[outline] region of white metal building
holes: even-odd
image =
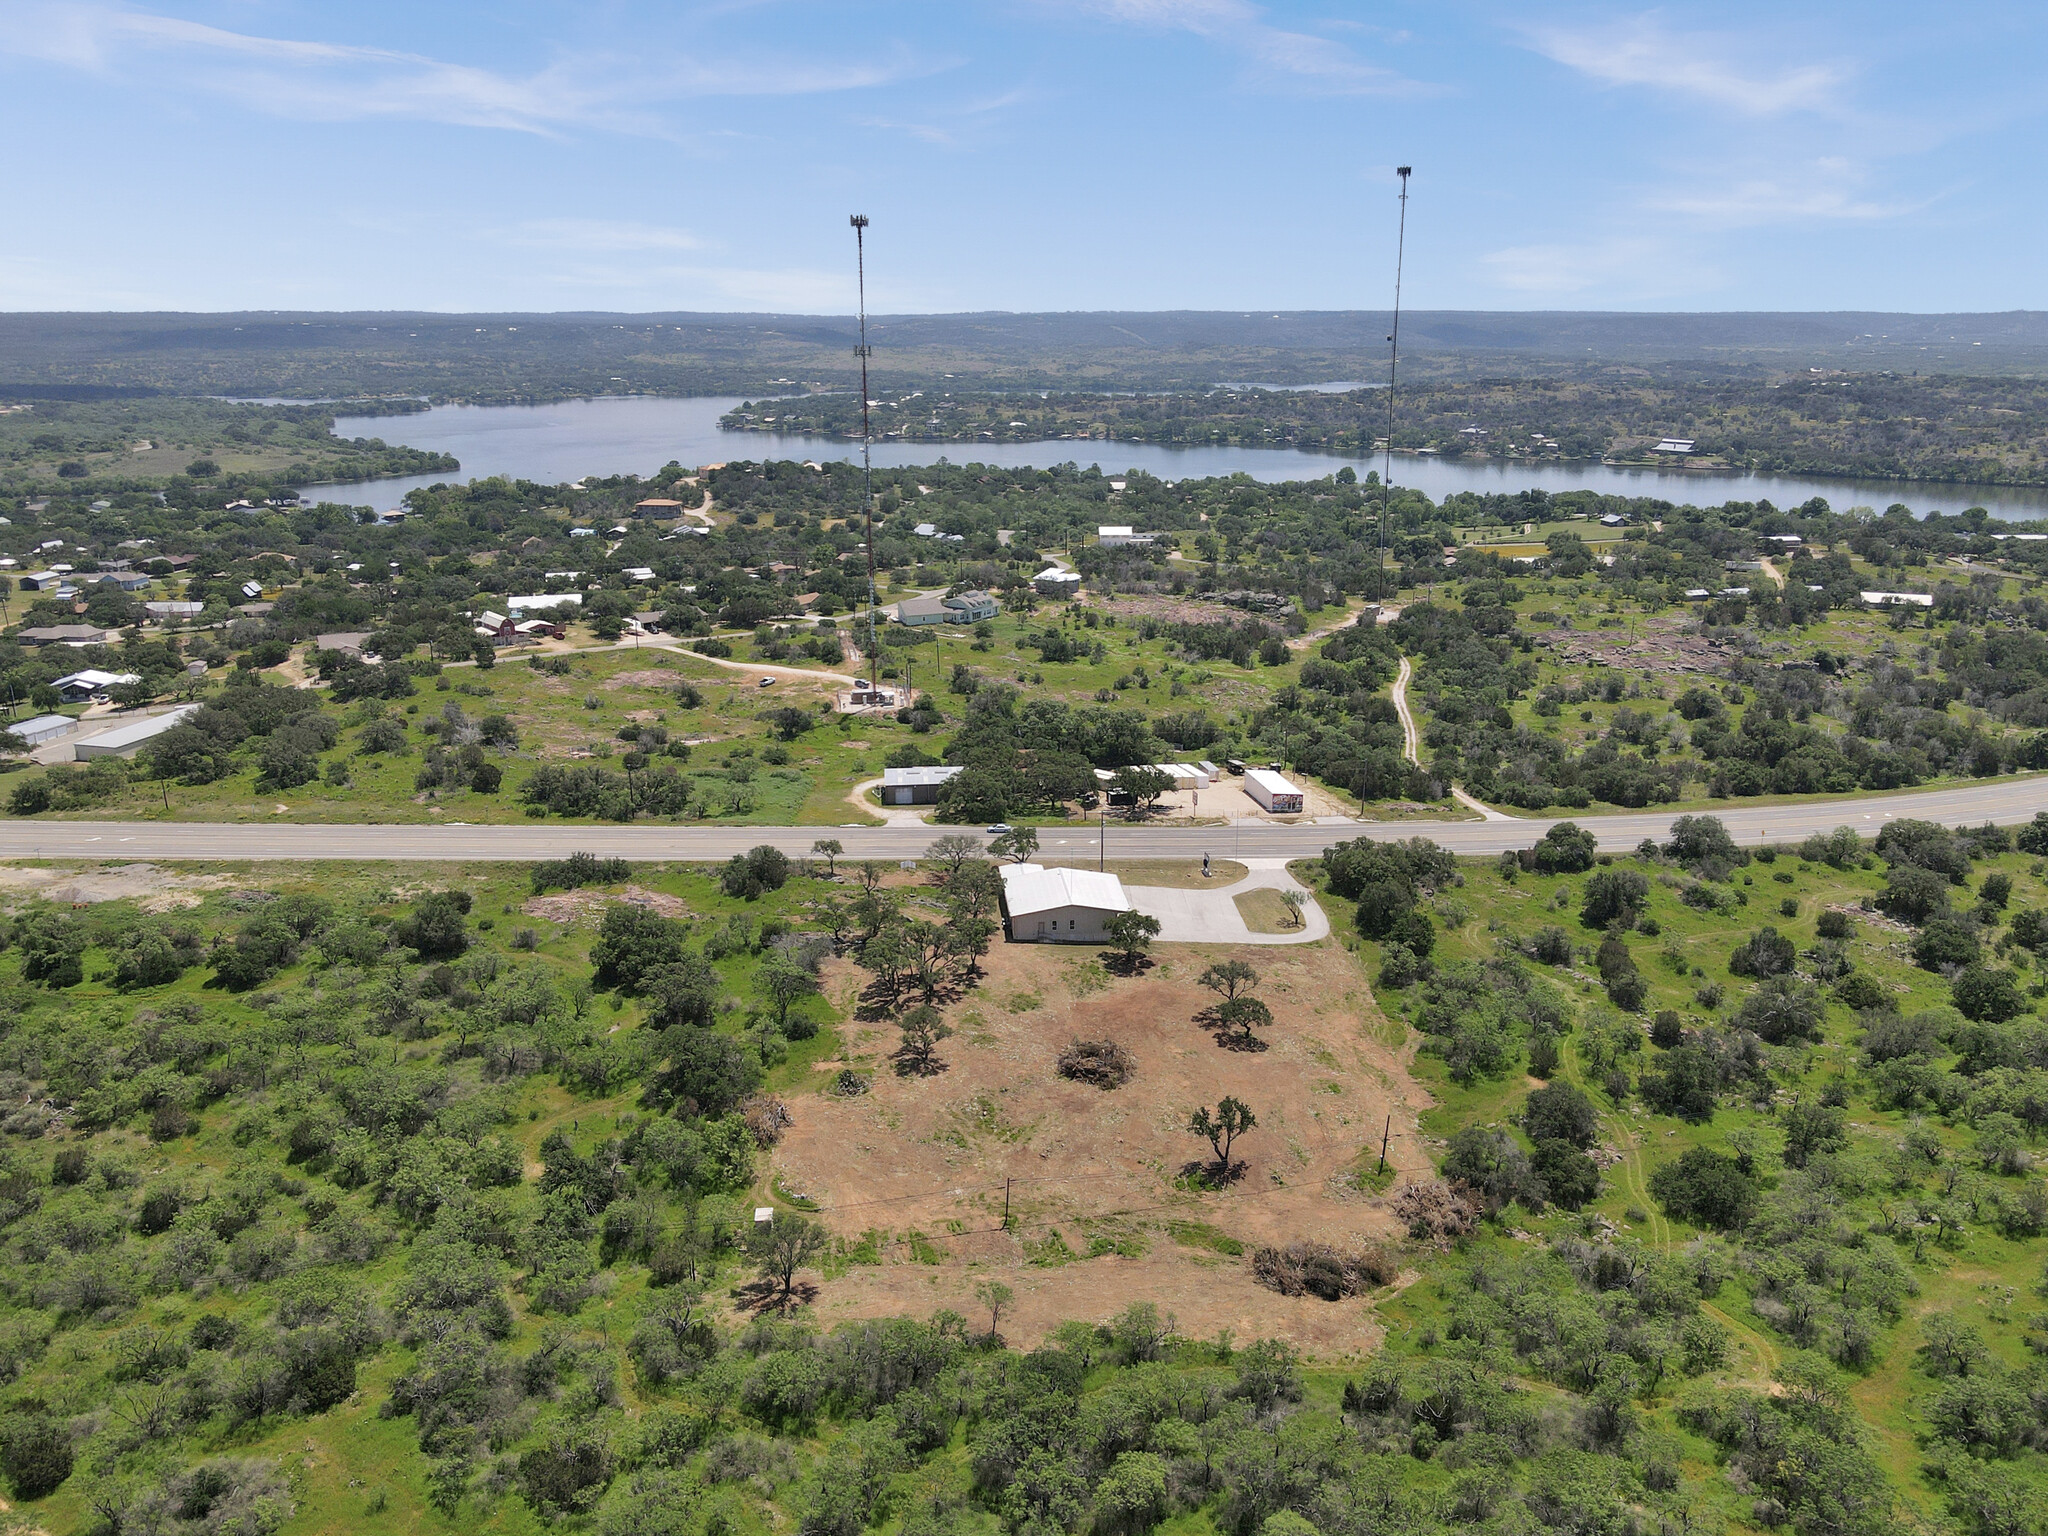
[[[1864,591],[1859,594],[1866,604],[1885,607],[1912,606],[1931,608],[1934,602],[1932,594],[1904,592]]]
[[[158,715],[133,720],[114,729],[77,742],[73,748],[74,759],[81,761],[103,757],[128,756],[149,741],[171,729],[200,707],[196,704],[187,704]]]
[[[60,715],[41,715],[5,727],[26,744],[32,747],[65,735],[73,729],[76,723],[72,718]]]
[[[1098,525],[1098,543],[1103,546],[1117,546],[1135,544],[1150,544],[1155,541],[1153,535],[1136,533],[1131,525]]]
[[[935,804],[940,786],[964,770],[959,766],[919,766],[885,769],[881,794],[882,803],[892,805]]]
[[[1133,909],[1117,876],[1103,872],[1022,864],[1000,865],[1009,937],[1013,942],[1054,942],[1099,943],[1107,941],[1106,923],[1114,914]]]
[[[1277,814],[1300,813],[1304,808],[1304,792],[1278,773],[1266,769],[1249,768],[1244,775],[1244,786],[1247,794],[1264,809]]]

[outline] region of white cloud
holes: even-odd
[[[1531,46],[1552,60],[1611,86],[1642,86],[1694,96],[1749,116],[1772,116],[1794,111],[1830,111],[1848,72],[1839,65],[1818,63],[1781,67],[1745,66],[1733,60],[1723,39],[1708,34],[1671,32],[1652,12],[1597,29],[1540,28],[1527,31]]]
[[[1479,268],[1493,288],[1524,298],[1566,299],[1595,294],[1603,304],[1643,302],[1678,293],[1693,293],[1714,285],[1714,274],[1657,240],[1629,237],[1606,241],[1530,244],[1500,249],[1479,257]]]
[[[1315,34],[1284,29],[1267,22],[1265,10],[1244,0],[1039,0],[1044,4],[1079,10],[1118,22],[1161,30],[1181,30],[1221,45],[1242,58],[1255,76],[1285,77],[1293,89],[1308,87],[1335,94],[1412,94],[1427,89],[1387,68],[1365,62],[1340,43]]]
[[[114,5],[32,3],[14,8],[0,32],[0,54],[111,75],[133,54],[184,61],[188,75],[177,83],[219,92],[260,110],[330,121],[393,118],[544,134],[582,125],[653,134],[666,133],[653,105],[690,98],[811,94],[876,86],[928,70],[900,52],[893,60],[823,64],[782,60],[568,58],[527,75],[515,75],[390,49],[256,36]]]

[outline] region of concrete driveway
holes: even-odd
[[[1287,871],[1285,859],[1244,859],[1251,873],[1233,885],[1211,889],[1189,890],[1126,885],[1126,894],[1136,909],[1160,920],[1160,941],[1278,945],[1312,942],[1329,936],[1331,924],[1310,890],[1300,885]],[[1297,931],[1279,934],[1253,933],[1248,927],[1232,898],[1259,888],[1302,891],[1307,898],[1301,910],[1305,925]]]

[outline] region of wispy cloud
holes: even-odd
[[[1641,86],[1689,95],[1748,116],[1772,116],[1789,112],[1832,110],[1849,70],[1835,63],[1771,66],[1740,63],[1726,39],[1711,34],[1674,32],[1654,13],[1646,13],[1595,29],[1531,28],[1525,34],[1534,50],[1591,78],[1613,86]]]
[[[525,221],[508,232],[505,238],[514,244],[545,249],[563,249],[584,252],[686,251],[704,249],[706,242],[689,231],[629,221],[559,218]]]
[[[666,135],[657,104],[703,97],[802,95],[873,87],[932,69],[901,52],[888,60],[826,64],[787,59],[639,58],[568,57],[528,74],[508,73],[392,49],[260,36],[115,5],[29,3],[12,8],[0,33],[0,55],[114,76],[135,56],[182,61],[186,73],[179,83],[226,94],[260,110],[330,121],[395,118],[549,135],[584,126]]]
[[[1660,240],[1622,236],[1611,240],[1573,243],[1536,243],[1504,248],[1480,256],[1478,266],[1486,281],[1499,290],[1529,299],[1567,299],[1598,291],[1604,302],[1644,302],[1680,292],[1696,292],[1715,285],[1714,274]]]
[[[1393,70],[1363,60],[1343,44],[1327,37],[1272,25],[1262,8],[1245,0],[1039,0],[1042,4],[1080,11],[1125,24],[1189,33],[1226,47],[1242,59],[1252,74],[1272,78],[1284,77],[1293,89],[1309,89],[1332,94],[1415,94],[1429,89]]]
[[[1865,174],[1854,163],[1839,157],[1826,157],[1804,164],[1794,164],[1772,172],[1714,183],[1703,179],[1661,191],[1648,199],[1648,206],[1693,217],[1720,227],[1820,221],[1872,221],[1896,217],[1925,205],[1901,201],[1884,201],[1864,195]]]
[[[923,120],[907,120],[881,116],[857,118],[858,126],[902,134],[936,146],[955,147],[981,140],[1008,110],[1039,99],[1039,92],[1021,86],[999,94],[929,111]]]
[[[618,267],[591,263],[547,272],[540,279],[547,289],[638,305],[684,308],[728,308],[787,313],[836,313],[850,310],[855,302],[854,283],[846,274],[801,268],[758,268],[736,265],[675,264],[652,267]]]

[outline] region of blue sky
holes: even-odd
[[[154,5],[0,0],[0,128],[9,146],[9,216],[0,223],[0,308],[752,309],[845,312],[852,300],[849,211],[872,216],[870,306],[883,311],[1383,307],[1390,296],[1396,163],[1413,164],[1406,302],[1431,309],[2043,309],[2047,12],[2020,3],[1563,5],[1192,0],[647,0],[163,1]]]

